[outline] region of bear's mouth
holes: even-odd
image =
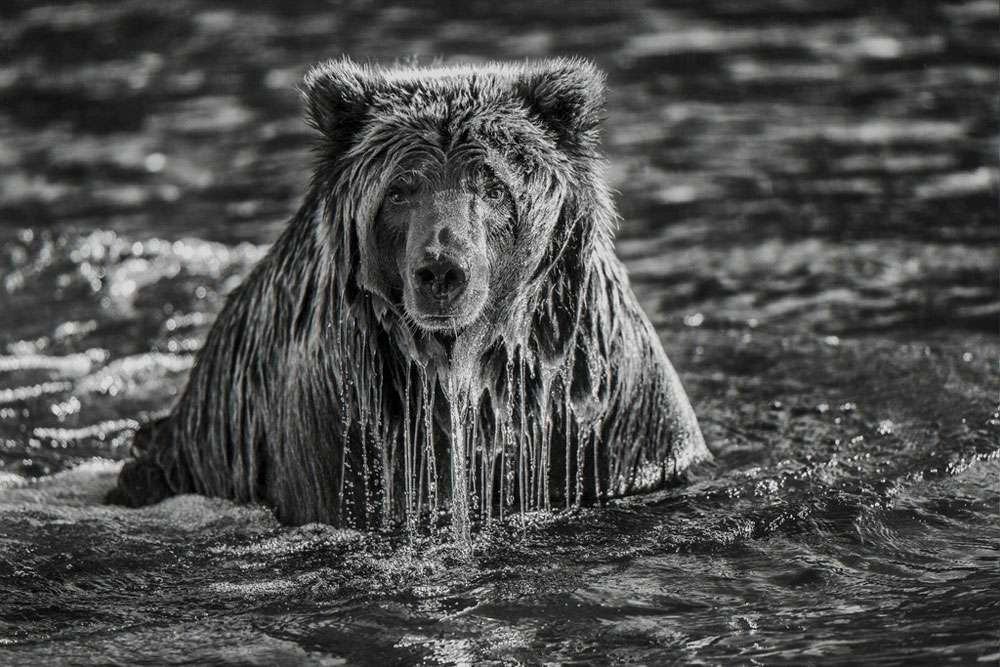
[[[430,313],[407,311],[411,319],[417,326],[426,331],[444,334],[452,333],[456,334],[469,325],[475,318],[474,313],[471,317],[466,313],[460,312],[444,314],[436,313]]]

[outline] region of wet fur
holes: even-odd
[[[463,523],[532,509],[574,505],[660,486],[708,455],[690,405],[650,323],[637,304],[611,242],[616,216],[604,179],[598,132],[603,103],[603,79],[590,64],[575,60],[438,69],[373,69],[342,60],[316,66],[306,78],[304,91],[310,122],[320,133],[316,173],[301,208],[267,255],[229,298],[208,337],[180,400],[166,419],[145,425],[135,438],[136,460],[126,463],[111,499],[138,506],[174,494],[192,492],[272,505],[282,521],[295,525],[314,521],[365,528],[417,522],[438,508],[449,508]],[[517,253],[499,268],[494,287],[500,294],[475,323],[451,336],[431,335],[414,327],[380,281],[372,222],[399,156],[412,141],[463,141],[498,147],[525,178],[525,194],[518,203]]]

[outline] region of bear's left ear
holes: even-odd
[[[328,61],[314,65],[305,75],[301,91],[305,102],[307,122],[322,133],[330,141],[343,145],[350,142],[362,127],[370,109],[370,102],[378,88],[379,77],[368,68],[357,64],[347,58]]]
[[[517,95],[523,100],[530,111],[555,135],[562,147],[591,147],[599,141],[598,130],[603,118],[605,102],[605,75],[590,62],[579,59],[555,59],[527,67],[518,78],[515,87]]]

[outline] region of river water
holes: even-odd
[[[998,9],[995,2],[741,1],[580,3],[532,2],[342,3],[112,0],[55,4],[9,0],[0,5],[0,439],[0,664],[718,664],[985,663],[1000,662],[1000,319],[997,136]],[[308,63],[342,53],[386,61],[412,53],[467,61],[576,53],[593,59],[610,74],[606,147],[623,220],[617,247],[685,384],[717,460],[689,485],[586,510],[524,516],[476,536],[471,555],[446,540],[350,532],[323,526],[281,527],[267,509],[184,495],[138,511],[102,505],[138,422],[168,410],[225,295],[265,251],[297,204],[308,176],[310,140],[294,88]]]

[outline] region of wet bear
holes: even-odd
[[[710,459],[691,406],[651,324],[639,307],[612,247],[616,215],[603,174],[598,135],[604,96],[603,74],[585,61],[561,59],[531,63],[429,68],[377,68],[339,59],[313,67],[302,86],[309,122],[318,131],[317,164],[304,203],[269,253],[230,296],[201,350],[185,391],[169,415],[140,429],[111,499],[134,507],[189,492],[271,505],[285,523],[321,522],[360,528],[416,525],[447,512],[459,534],[472,524],[525,511],[575,506],[662,486],[697,461]]]

